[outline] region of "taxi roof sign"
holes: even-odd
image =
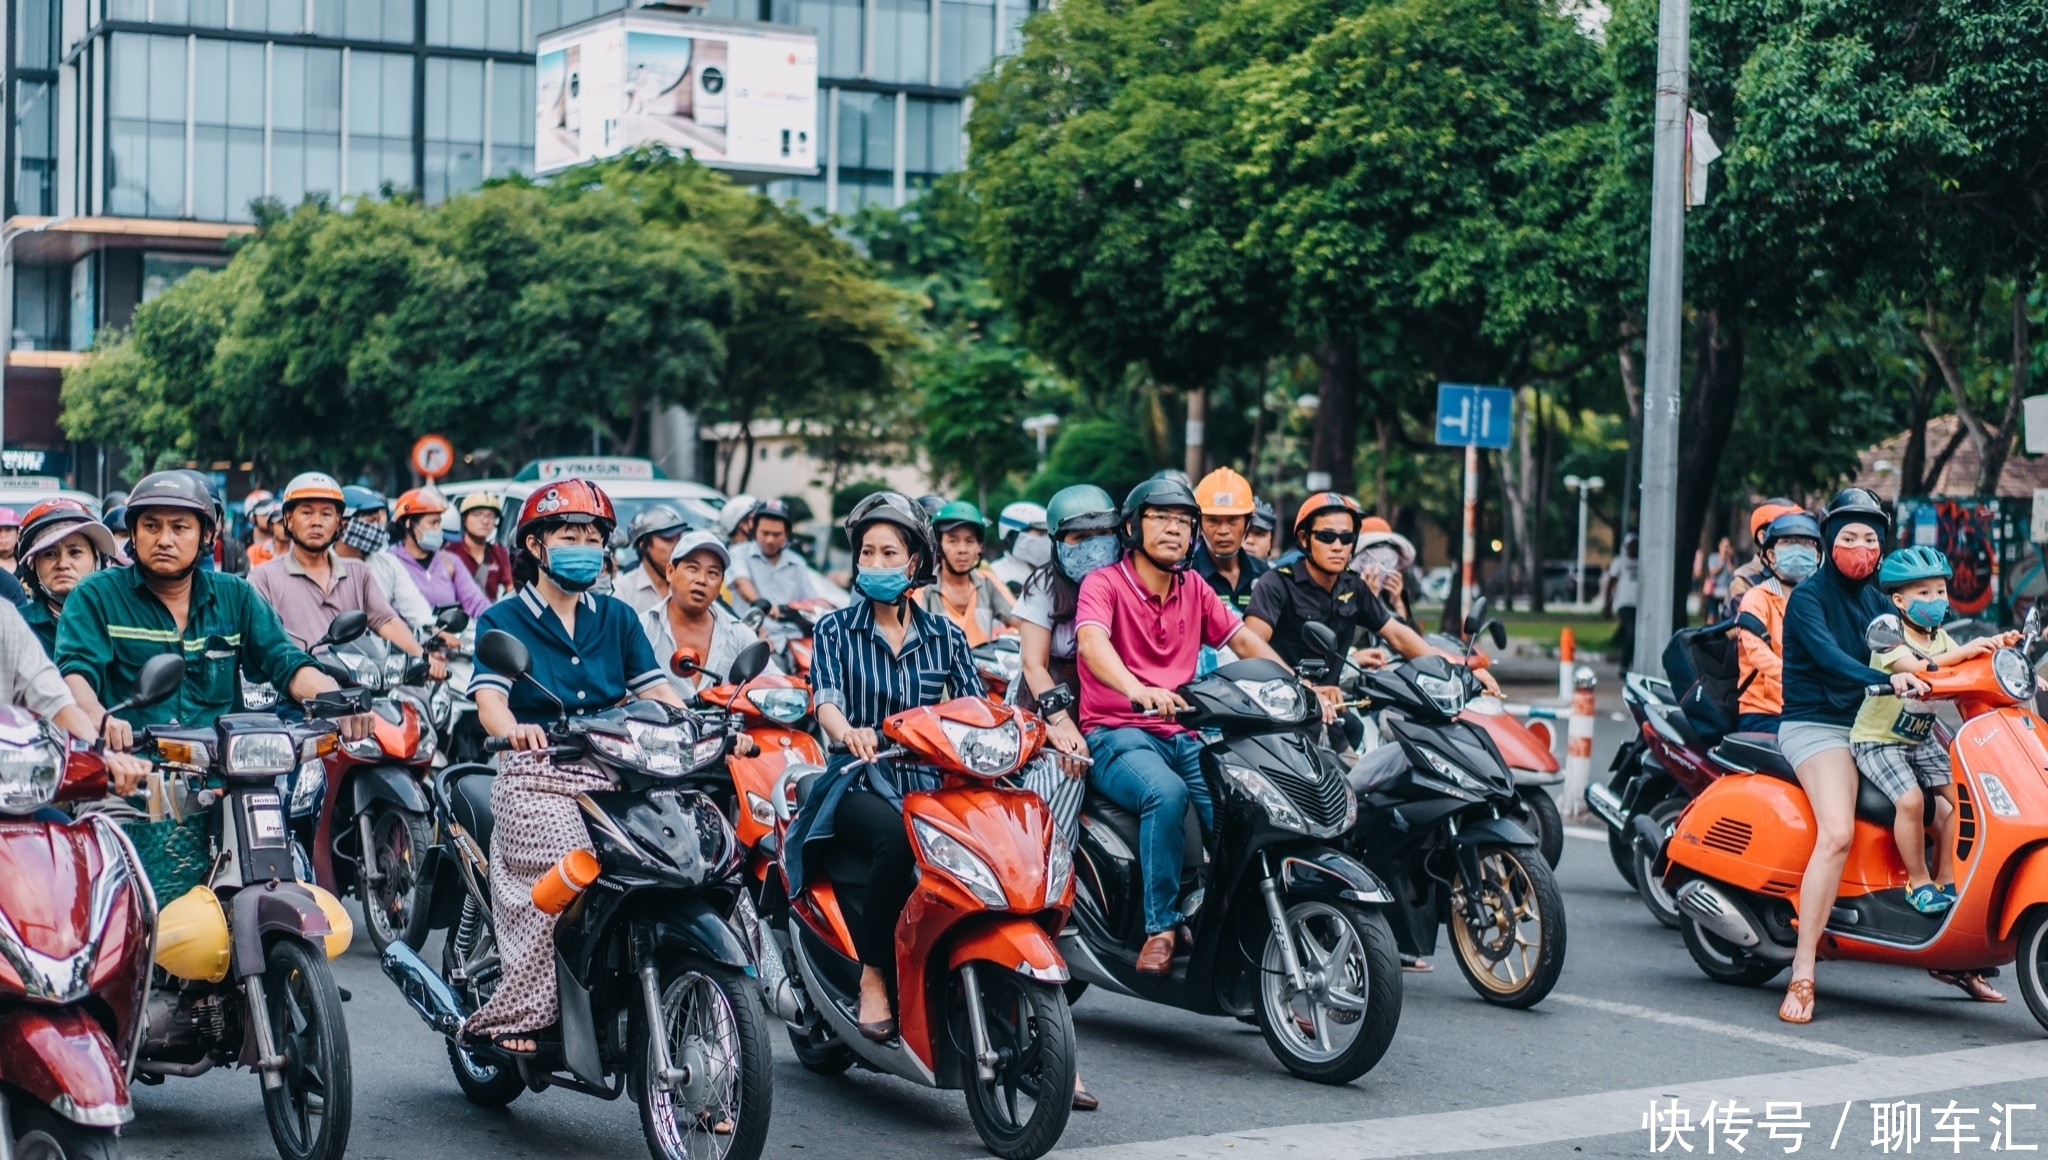
[[[666,474],[651,461],[643,458],[604,456],[584,456],[541,459],[529,463],[514,476],[516,482],[549,482],[572,478],[582,478],[594,480],[652,480],[667,479]]]

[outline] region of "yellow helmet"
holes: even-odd
[[[346,951],[352,941],[353,923],[342,903],[330,892],[312,883],[303,881],[298,884],[313,895],[330,924],[330,933],[324,936],[325,951],[330,960],[337,958]]]
[[[230,967],[231,945],[229,926],[223,909],[215,894],[203,883],[162,907],[158,917],[156,962],[171,974],[183,979],[218,982],[225,978]]]

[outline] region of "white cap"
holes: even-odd
[[[674,564],[692,553],[702,551],[715,555],[723,568],[730,568],[731,559],[723,537],[709,530],[694,530],[686,533],[679,538],[669,555],[669,563]]]

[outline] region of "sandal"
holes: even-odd
[[[1428,973],[1433,972],[1434,968],[1426,959],[1414,956],[1402,955],[1400,959],[1403,971],[1409,973]]]
[[[1815,994],[1813,979],[1795,979],[1790,982],[1778,1013],[1782,1021],[1794,1024],[1806,1024],[1812,1022]]]
[[[1936,980],[1959,988],[1976,1001],[1990,1003],[2003,1003],[2008,1001],[2006,997],[1990,985],[1985,974],[1978,972],[1959,972],[1929,971],[1930,976]]]
[[[469,1051],[488,1050],[513,1058],[531,1058],[538,1055],[541,1042],[538,1032],[516,1032],[492,1035],[463,1031],[460,1036],[461,1045]],[[511,1043],[528,1043],[534,1046],[524,1049],[516,1049],[507,1045]]]
[[[1945,891],[1931,884],[1924,884],[1912,889],[1907,895],[1908,904],[1918,913],[1931,916],[1947,912],[1954,904],[1954,900]]]

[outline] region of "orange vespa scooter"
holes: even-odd
[[[1986,971],[2016,962],[2022,994],[2038,1022],[2048,1028],[2048,773],[2048,726],[2030,710],[2038,681],[2026,653],[2042,636],[2038,610],[2029,614],[2022,645],[1920,674],[1931,690],[1924,699],[1953,701],[1964,718],[1950,745],[1957,800],[1953,856],[1959,894],[1955,905],[1939,915],[1922,915],[1906,902],[1907,876],[1893,837],[1894,806],[1869,780],[1860,780],[1853,837],[1835,906],[1819,948],[1820,958],[1873,962],[1948,972]],[[1712,753],[1730,772],[1709,785],[1683,812],[1664,851],[1670,862],[1664,881],[1678,903],[1686,946],[1701,970],[1715,981],[1752,987],[1770,981],[1791,963],[1796,943],[1796,899],[1815,838],[1815,814],[1770,734],[1731,734]],[[1875,652],[1895,647],[1904,640],[1896,616],[1873,621],[1868,642]]]

